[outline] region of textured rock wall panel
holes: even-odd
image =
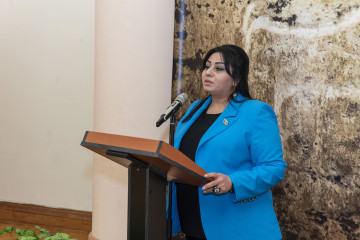
[[[360,1],[326,0],[303,1],[297,0],[277,0],[233,1],[229,0],[207,1],[200,0],[186,1],[176,0],[176,10],[173,94],[174,98],[180,91],[188,93],[191,101],[204,96],[201,87],[200,68],[202,59],[207,50],[217,45],[231,43],[243,47],[247,52],[251,60],[249,81],[252,96],[272,105],[278,117],[285,155],[288,166],[285,180],[274,189],[274,204],[281,227],[284,239],[360,239],[360,83]]]

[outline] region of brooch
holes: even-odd
[[[230,123],[225,119],[223,120],[223,124],[227,125],[226,126]]]

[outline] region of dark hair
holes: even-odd
[[[235,91],[237,93],[239,93],[245,97],[251,99],[248,86],[249,61],[248,55],[246,53],[243,49],[237,46],[233,45],[225,45],[217,47],[212,49],[205,55],[202,66],[202,69],[205,69],[207,61],[212,54],[217,52],[221,54],[223,58],[225,66],[226,71],[232,78],[235,82],[239,82],[236,84]],[[233,99],[232,94],[229,96],[229,100]]]
[[[239,102],[233,98],[233,94],[234,92],[239,93],[246,99],[242,101],[245,101],[249,99],[252,99],[249,92],[248,82],[249,64],[249,60],[248,56],[245,51],[241,48],[237,46],[233,45],[223,45],[214,48],[208,51],[204,58],[202,66],[202,70],[204,70],[207,62],[209,58],[212,54],[217,52],[221,54],[223,58],[226,71],[232,78],[237,83],[235,87],[235,91],[230,94],[229,101],[233,100]],[[189,114],[182,122],[188,121],[193,115],[205,102],[208,99],[206,98],[200,101],[199,103]]]

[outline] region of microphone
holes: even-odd
[[[156,127],[158,127],[168,119],[174,114],[186,103],[188,99],[188,95],[185,93],[181,93],[183,94],[178,95],[174,101],[167,109],[164,114],[161,115],[159,119],[156,123]]]

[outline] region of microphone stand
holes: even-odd
[[[171,240],[172,232],[172,184],[174,183],[170,182],[169,181],[168,190],[168,194],[169,198],[168,203],[168,210],[167,229],[167,240]],[[172,146],[174,146],[174,142],[175,126],[175,114],[173,114],[170,119],[170,127],[169,140],[169,144]]]
[[[174,142],[175,126],[175,115],[174,113],[171,117],[170,122],[170,127],[169,142],[171,146],[174,146]]]

